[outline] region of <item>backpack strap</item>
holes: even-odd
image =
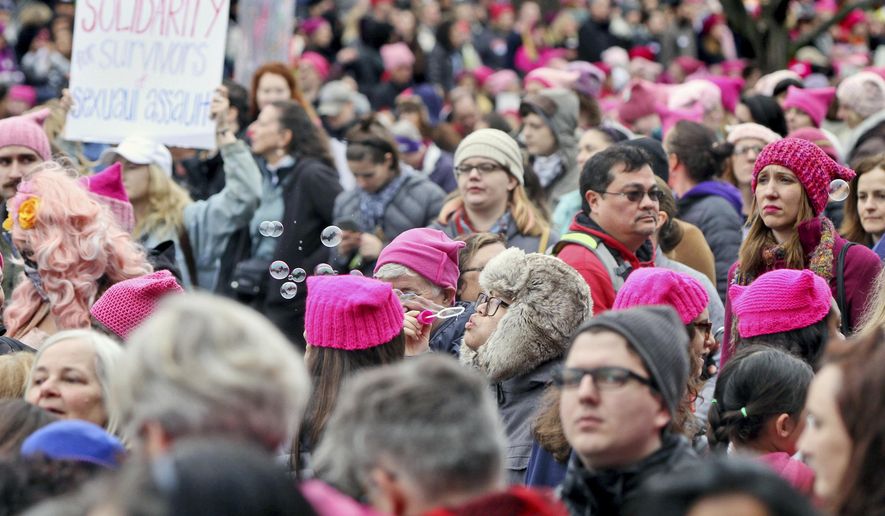
[[[192,246],[190,242],[188,233],[186,228],[182,227],[179,231],[179,243],[183,255],[190,279],[192,287],[194,288],[198,287],[197,274],[197,269]]]
[[[546,253],[547,249],[547,245],[549,240],[550,231],[549,227],[545,227],[540,238],[539,248],[537,252],[542,254]]]
[[[616,259],[609,249],[602,243],[598,241],[592,236],[586,233],[580,232],[571,232],[563,235],[559,241],[552,249],[552,255],[556,257],[565,246],[571,244],[580,245],[591,251],[602,263],[608,272],[615,292],[617,292],[624,283],[626,274],[630,269],[630,265],[625,261],[623,265],[619,265]]]
[[[855,244],[851,242],[846,242],[840,250],[837,261],[837,304],[842,315],[841,328],[843,335],[848,336],[850,332],[849,318],[847,311],[846,298],[844,280],[844,275],[845,259],[848,249]]]

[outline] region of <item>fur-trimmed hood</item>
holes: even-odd
[[[497,382],[525,374],[547,362],[563,355],[573,332],[592,315],[592,303],[589,288],[581,276],[571,267],[557,258],[536,253],[526,254],[519,248],[510,248],[490,261],[478,278],[484,291],[493,292],[511,301],[510,307],[484,345],[474,352],[462,342],[460,354],[461,362],[478,368],[492,381]]]

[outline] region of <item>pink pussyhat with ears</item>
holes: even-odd
[[[711,76],[706,79],[716,85],[720,90],[723,107],[730,113],[734,113],[741,96],[745,83],[743,79],[734,77],[722,76]]]
[[[741,338],[746,338],[790,331],[810,326],[824,319],[831,309],[832,292],[826,281],[809,270],[779,269],[762,274],[748,286],[732,285],[728,293],[730,301],[738,320],[738,331]]]
[[[638,306],[667,305],[675,309],[683,323],[687,325],[693,321],[709,306],[709,296],[704,288],[697,280],[685,274],[657,267],[639,268],[631,273],[624,284],[619,290],[613,305],[612,310],[620,310]]]
[[[150,274],[118,282],[110,287],[93,305],[90,310],[91,315],[106,328],[110,330],[123,339],[127,338],[131,332],[152,315],[158,303],[166,296],[185,293],[182,288],[168,270],[160,270]]]
[[[684,120],[699,123],[703,123],[704,115],[704,110],[700,103],[696,103],[691,107],[687,109],[670,109],[660,104],[656,106],[657,112],[661,118],[662,126],[662,135],[666,136],[669,131],[680,121]]]
[[[783,108],[785,112],[790,108],[795,107],[808,115],[812,120],[816,127],[820,127],[822,121],[827,112],[830,104],[835,97],[836,91],[834,87],[821,88],[817,89],[802,89],[794,86],[790,86],[787,91],[787,95],[784,101]]]
[[[79,178],[79,183],[85,187],[95,199],[109,208],[115,219],[122,229],[131,234],[135,227],[134,210],[130,202],[122,180],[122,165],[118,162],[109,166],[99,173]]]
[[[19,116],[11,117],[0,120],[0,148],[12,146],[21,146],[32,150],[44,161],[51,160],[51,147],[43,125],[50,112],[48,108]]]

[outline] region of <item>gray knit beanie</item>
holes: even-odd
[[[454,158],[454,163],[456,167],[469,158],[479,157],[491,159],[506,167],[522,186],[524,183],[524,172],[522,156],[517,142],[506,133],[497,129],[488,128],[475,131],[469,134],[457,147]]]
[[[657,389],[661,394],[672,417],[676,412],[679,404],[685,392],[689,373],[688,334],[677,313],[671,306],[647,306],[618,311],[608,311],[590,320],[578,329],[576,336],[590,329],[599,327],[608,329],[623,336],[642,359]]]

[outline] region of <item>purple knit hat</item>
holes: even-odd
[[[620,310],[638,306],[667,305],[673,307],[677,312],[684,325],[688,324],[698,317],[709,305],[709,297],[705,289],[697,280],[685,274],[661,268],[641,268],[632,272],[618,292],[612,310]]]
[[[812,89],[804,89],[790,86],[787,91],[787,95],[784,101],[783,108],[785,112],[791,107],[795,107],[809,115],[816,127],[820,127],[821,124],[830,104],[836,95],[836,89],[832,87]]]
[[[162,298],[168,295],[185,293],[170,271],[160,270],[153,273],[119,282],[111,286],[93,305],[90,310],[91,315],[104,326],[121,338],[126,339],[133,330],[154,313],[155,308]]]
[[[748,286],[732,285],[729,289],[729,300],[738,319],[738,331],[741,338],[747,338],[790,331],[810,326],[824,319],[830,311],[832,295],[831,290],[826,281],[809,270],[780,269],[764,273]]]
[[[416,228],[404,232],[399,235],[384,248],[378,257],[374,271],[376,273],[385,264],[393,263],[402,265],[411,269],[434,285],[445,287],[456,288],[459,276],[459,250],[467,245],[463,242],[451,240],[444,232],[435,229],[425,228]]]
[[[33,150],[44,161],[51,159],[51,150],[48,138],[43,128],[43,123],[50,113],[49,108],[22,115],[0,120],[0,148],[12,146],[21,146]]]
[[[792,171],[797,177],[801,183],[816,215],[820,214],[824,209],[828,201],[830,182],[838,178],[849,181],[856,176],[854,171],[835,162],[818,146],[810,141],[794,138],[786,138],[767,145],[758,156],[755,163],[751,185],[754,192],[757,186],[757,177],[764,168],[770,165],[780,165]]]
[[[404,312],[402,305],[389,284],[374,279],[357,276],[346,275],[342,276],[313,276],[308,278],[308,291],[305,316],[305,337],[310,346],[349,350],[365,350],[388,342],[403,330]]]

